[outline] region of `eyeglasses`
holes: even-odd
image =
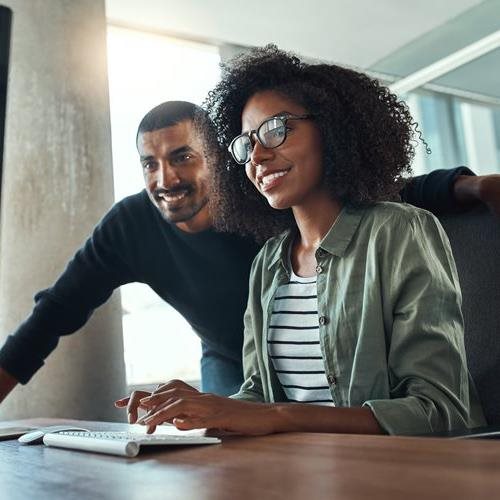
[[[302,115],[283,115],[271,117],[263,121],[256,130],[252,130],[239,135],[232,140],[228,148],[229,151],[236,163],[243,165],[250,161],[251,154],[255,143],[253,139],[254,134],[259,143],[265,148],[272,149],[277,147],[285,142],[287,135],[287,122],[290,120],[300,120],[313,118],[309,113]]]

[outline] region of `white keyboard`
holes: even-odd
[[[45,434],[43,438],[44,444],[48,446],[79,450],[117,455],[129,457],[135,457],[139,452],[141,446],[174,445],[193,445],[216,444],[221,442],[220,438],[213,437],[190,435],[178,435],[154,434],[150,435],[125,432],[88,432],[66,431],[67,432],[49,433]]]

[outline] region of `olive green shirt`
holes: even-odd
[[[318,309],[320,344],[327,378],[334,404],[339,407],[369,407],[382,428],[389,434],[417,434],[484,425],[484,417],[467,369],[464,345],[460,289],[455,265],[448,239],[442,227],[432,214],[405,204],[379,203],[364,209],[344,208],[316,251]],[[274,402],[287,401],[267,354],[267,337],[274,296],[278,287],[288,281],[287,251],[295,232],[290,231],[267,242],[255,259],[251,270],[249,299],[245,317],[245,335],[243,351],[244,383],[235,398],[253,401]]]

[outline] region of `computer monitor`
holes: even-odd
[[[10,42],[10,37],[12,13],[11,10],[6,7],[0,5],[0,190],[2,185],[3,160],[4,142],[5,118],[6,109],[7,87],[8,69]],[[0,200],[1,198],[1,191],[0,193]]]

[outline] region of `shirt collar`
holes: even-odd
[[[321,242],[319,247],[329,253],[338,257],[342,257],[351,241],[359,225],[365,211],[365,209],[358,209],[350,207],[344,207],[335,221]]]
[[[327,233],[319,245],[320,248],[329,253],[338,257],[342,257],[353,238],[363,216],[365,209],[359,209],[351,207],[344,207]],[[267,269],[271,269],[280,259],[286,270],[287,256],[287,249],[297,230],[295,228],[287,231],[279,237],[274,250],[271,255],[270,262]]]
[[[269,271],[277,262],[281,260],[284,268],[287,268],[286,264],[287,260],[287,250],[291,241],[296,233],[296,228],[288,230],[278,237],[277,236],[277,241],[274,249],[271,253],[270,261],[268,267]]]

